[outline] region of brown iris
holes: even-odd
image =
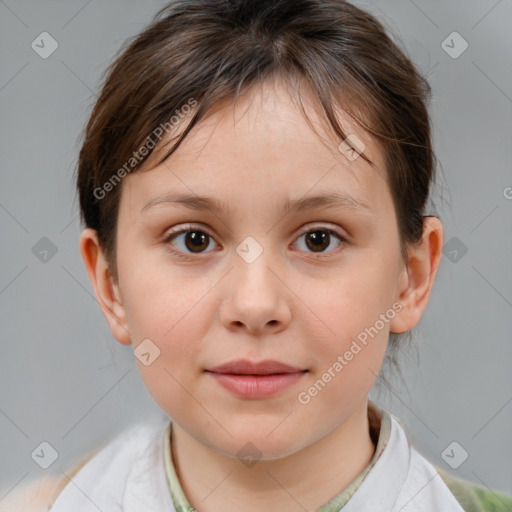
[[[311,249],[316,251],[318,249],[322,250],[329,246],[330,239],[330,235],[327,231],[318,230],[307,233],[305,238],[307,247]]]
[[[191,252],[200,252],[208,247],[209,243],[209,235],[201,231],[188,231],[185,236],[185,244]]]

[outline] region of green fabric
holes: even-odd
[[[172,420],[167,427],[164,442],[164,456],[166,468],[166,476],[173,502],[176,512],[197,512],[188,502],[188,501],[184,494],[177,476],[172,459],[171,447],[172,425]]]
[[[465,512],[512,512],[512,496],[507,495],[500,492],[477,485],[465,480],[455,478],[439,468],[435,466],[443,480],[462,507]]]

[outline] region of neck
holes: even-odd
[[[313,444],[289,456],[274,460],[261,460],[250,467],[245,466],[237,459],[223,455],[200,443],[174,422],[172,428],[172,454],[174,466],[183,490],[191,506],[198,512],[211,512],[221,510],[228,512],[243,510],[249,512],[265,510],[269,512],[275,512],[297,508],[316,510],[345,489],[363,470],[370,461],[375,451],[375,446],[370,437],[366,399],[345,422]]]

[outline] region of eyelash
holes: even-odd
[[[170,233],[164,238],[164,243],[169,251],[180,258],[187,259],[198,259],[193,257],[194,253],[184,253],[171,247],[171,241],[181,234],[194,231],[206,234],[212,239],[214,240],[213,235],[206,229],[201,226],[195,225],[186,225],[186,226],[176,231]],[[318,231],[326,232],[330,235],[334,235],[339,240],[341,244],[346,244],[346,239],[335,230],[322,226],[315,226],[302,233],[298,238],[313,232]],[[310,252],[310,254],[316,255],[322,258],[324,253],[320,252],[318,253]],[[198,257],[212,251],[206,251],[202,253],[196,253]],[[338,252],[336,249],[327,253]]]

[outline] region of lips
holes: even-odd
[[[274,360],[264,360],[256,363],[246,359],[240,359],[207,369],[210,372],[223,374],[244,375],[264,375],[281,374],[298,373],[308,371],[301,368],[288,365],[284,363]]]
[[[264,399],[276,395],[293,386],[300,381],[308,370],[293,366],[274,360],[267,360],[255,362],[245,359],[241,359],[223,364],[206,370],[207,374],[226,390],[239,399]]]

